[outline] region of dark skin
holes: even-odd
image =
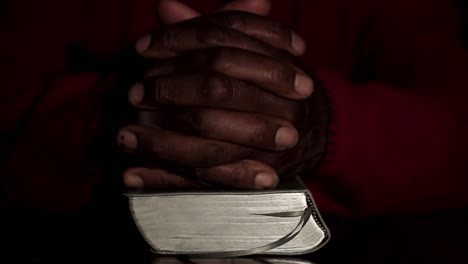
[[[280,178],[298,174],[314,167],[322,155],[325,143],[326,111],[323,94],[318,92],[311,77],[293,63],[294,57],[303,54],[305,50],[304,40],[290,29],[262,15],[232,10],[222,10],[215,13],[190,19],[163,27],[137,42],[137,50],[148,60],[145,79],[133,86],[129,92],[129,100],[134,107],[142,110],[138,124],[128,126],[119,131],[118,142],[125,151],[143,159],[172,166],[148,166],[128,169],[124,174],[124,179],[128,187],[163,188],[190,188],[198,186],[202,183],[238,188],[274,188]],[[259,1],[232,1],[233,9],[246,3]],[[256,8],[261,13],[268,8]],[[179,173],[181,167],[185,173]]]

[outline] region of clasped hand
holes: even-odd
[[[264,16],[241,11],[226,10],[163,26],[138,42],[137,49],[147,61],[146,77],[129,89],[128,99],[134,107],[141,110],[139,121],[122,129],[117,138],[124,151],[148,161],[148,167],[129,168],[124,174],[126,184],[131,187],[166,188],[190,188],[198,186],[202,183],[239,188],[271,188],[277,185],[280,174],[297,173],[307,161],[307,150],[312,139],[308,123],[310,114],[308,100],[313,92],[313,80],[293,63],[294,57],[305,53],[305,41],[289,28]],[[185,171],[186,175],[180,175],[180,171]],[[151,166],[151,161],[158,165]]]

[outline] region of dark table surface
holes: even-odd
[[[98,261],[105,263],[116,261],[120,263],[150,263],[154,256],[150,254],[148,248],[133,224],[124,201],[118,207],[104,204],[77,214],[60,214],[41,211],[15,210],[3,209],[1,223],[2,258],[9,261],[0,263],[18,263],[22,262],[47,263],[58,260],[62,263],[94,263]],[[437,214],[384,217],[380,218],[355,220],[323,216],[332,231],[332,239],[324,248],[310,255],[300,256],[317,264],[336,263],[468,263],[468,210],[442,212]]]

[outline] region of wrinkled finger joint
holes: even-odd
[[[230,79],[219,76],[213,75],[207,78],[205,84],[200,87],[198,92],[200,96],[205,98],[214,103],[225,103],[231,101],[233,97],[233,87],[232,83]]]

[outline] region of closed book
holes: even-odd
[[[318,249],[329,240],[329,232],[318,211],[311,195],[300,179],[280,184],[276,189],[268,190],[218,190],[212,189],[188,191],[162,192],[135,192],[127,194],[131,213],[138,229],[156,254],[197,256],[210,258],[243,256],[256,254],[269,255],[296,255],[309,253]]]

